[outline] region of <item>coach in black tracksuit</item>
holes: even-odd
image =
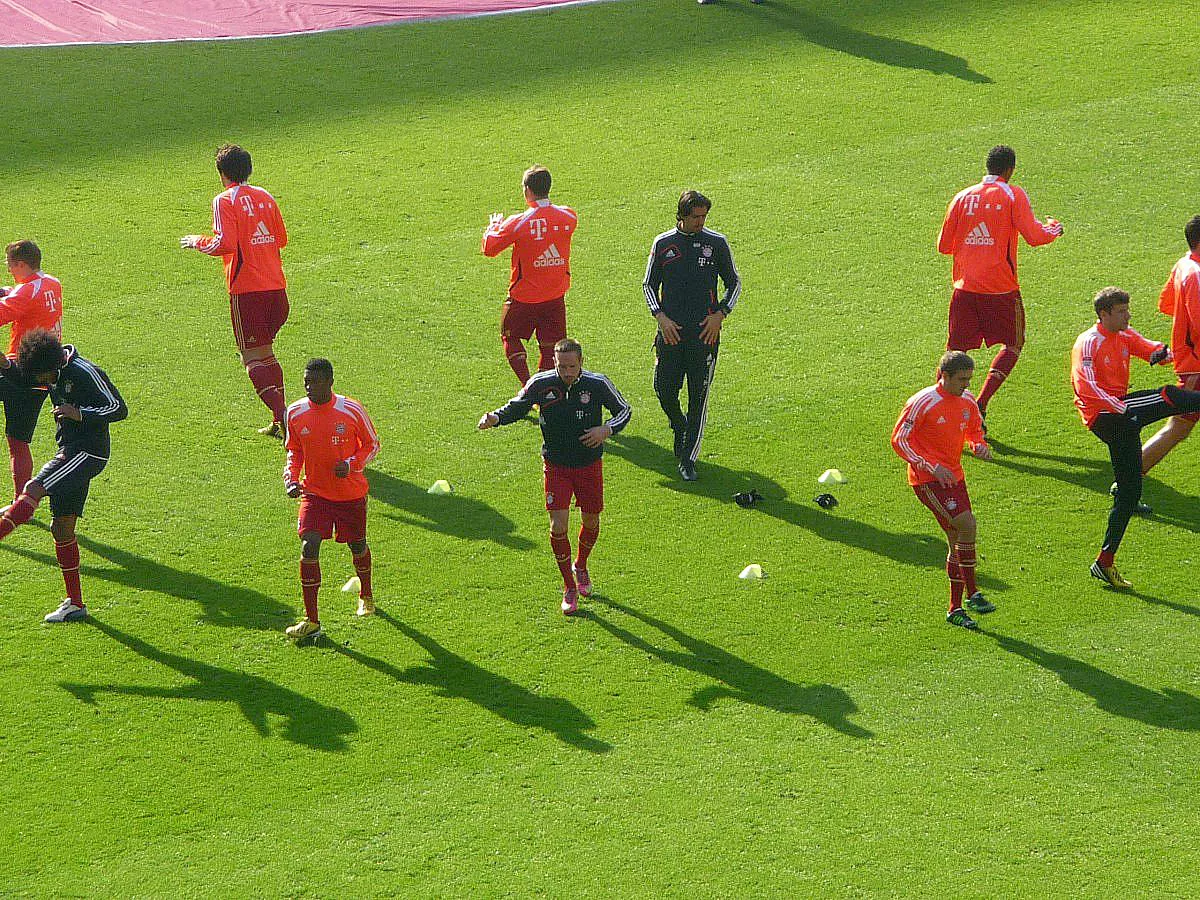
[[[712,202],[695,190],[682,193],[677,209],[677,228],[656,236],[650,252],[643,287],[648,307],[659,323],[655,344],[654,389],[674,433],[674,450],[683,480],[694,481],[697,477],[695,468],[707,414],[707,399],[715,369],[723,320],[731,313],[740,295],[741,285],[728,242],[723,235],[703,227]],[[685,376],[688,384],[688,410],[685,418],[678,398]],[[717,300],[717,278],[719,274],[725,288],[724,296]]]

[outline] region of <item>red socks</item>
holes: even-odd
[[[22,493],[0,520],[0,540],[4,539],[18,527],[31,519],[37,507],[37,501],[33,500],[27,493]]]
[[[950,583],[950,594],[949,613],[961,608],[964,590],[964,585],[958,560],[953,549],[948,555],[946,561],[946,570]]]
[[[307,618],[312,622],[318,622],[318,594],[321,583],[321,573],[319,560],[302,558],[300,564],[300,578],[304,605]]]
[[[563,578],[564,588],[568,590],[576,589],[576,585],[573,575],[571,557],[571,546],[567,536],[557,537],[551,532],[550,539],[550,545]]]
[[[958,542],[953,552],[957,559],[966,594],[969,597],[977,591],[975,575],[976,561],[975,543]]]
[[[1099,554],[1097,561],[1102,567],[1109,568],[1113,566],[1115,562],[1115,553],[1107,550],[1102,550]]]
[[[530,378],[530,372],[528,367],[525,348],[521,342],[514,337],[502,336],[502,342],[507,360],[521,385],[524,386]]]
[[[261,359],[252,361],[246,365],[248,376],[261,400],[272,412],[273,420],[282,423],[286,417],[286,407],[283,370],[274,355]]]
[[[83,606],[80,581],[80,554],[77,540],[73,539],[67,542],[55,542],[55,553],[63,575],[67,596],[76,606]]]
[[[7,437],[14,487],[14,498],[19,497],[27,483],[32,478],[33,462],[29,444],[11,437]]]
[[[352,554],[352,559],[355,571],[360,581],[361,587],[359,593],[360,598],[368,599],[373,597],[372,591],[371,574],[372,558],[369,546],[359,555]]]
[[[992,363],[977,400],[978,406],[984,413],[991,398],[1014,368],[1019,358],[1019,352],[1006,347],[997,354]]]
[[[594,531],[581,525],[581,527],[578,537],[578,551],[575,565],[582,569],[586,568],[588,558],[598,538],[599,530],[598,526]]]

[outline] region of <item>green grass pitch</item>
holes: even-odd
[[[1184,6],[1149,1],[898,2],[638,0],[533,14],[265,41],[4,51],[4,240],[34,237],[66,287],[66,336],[111,373],[131,406],[80,530],[91,624],[49,628],[40,619],[63,595],[48,533],[31,524],[0,545],[0,894],[104,896],[1186,896],[1195,894],[1200,607],[1195,585],[1199,446],[1184,444],[1147,482],[1156,517],[1133,522],[1120,559],[1138,594],[1117,596],[1086,576],[1108,510],[1106,456],[1072,409],[1066,358],[1099,286],[1131,289],[1136,328],[1167,336],[1154,302],[1196,208],[1194,14]],[[282,495],[280,448],[252,431],[265,420],[234,354],[218,265],[176,244],[208,223],[216,145],[243,142],[288,219],[291,320],[277,342],[294,397],[307,356],[332,357],[339,389],[364,401],[382,433],[370,521],[381,615],[361,622],[337,587],[353,572],[341,547],[323,551],[325,646],[294,649],[281,633],[300,611],[293,502]],[[908,489],[887,437],[904,399],[927,383],[944,339],[949,263],[933,251],[945,203],[980,174],[987,148],[1010,142],[1036,211],[1066,223],[1058,244],[1021,254],[1030,336],[1019,367],[990,410],[997,461],[967,464],[980,526],[983,584],[1000,608],[975,635],[945,625],[941,534]],[[634,405],[634,420],[607,455],[608,507],[592,570],[601,594],[575,622],[561,617],[540,502],[536,428],[528,422],[480,435],[473,424],[512,393],[496,330],[507,265],[477,253],[488,212],[517,207],[520,171],[535,161],[551,167],[557,199],[579,209],[569,329]],[[639,290],[647,247],[687,185],[715,198],[710,225],[730,236],[746,289],[726,331],[697,485],[678,482],[650,382],[652,325]],[[835,465],[851,477],[831,514],[812,503],[818,473]],[[768,498],[758,510],[738,510],[729,495],[755,486]],[[48,415],[35,441],[39,462],[52,451]],[[735,577],[751,561],[769,574],[751,587]],[[457,488],[444,499],[423,492],[438,477]],[[1141,366],[1135,387],[1164,378]]]

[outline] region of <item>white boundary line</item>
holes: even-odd
[[[46,43],[18,44],[0,43],[0,50],[13,49],[40,49],[91,46],[124,46],[152,44],[260,40],[289,37],[298,37],[342,31],[362,30],[381,27],[411,25],[536,12],[550,12],[561,9],[601,3],[618,2],[622,0],[568,0],[564,2],[516,8],[463,13],[451,13],[446,15],[405,18],[357,25],[339,26],[310,30],[251,35],[241,35],[210,37],[189,37],[115,41],[95,41],[87,40]]]

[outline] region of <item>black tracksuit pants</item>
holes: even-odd
[[[1101,413],[1093,423],[1090,429],[1109,449],[1117,489],[1104,538],[1102,549],[1115,554],[1142,494],[1142,473],[1141,428],[1167,417],[1200,411],[1200,391],[1189,391],[1173,385],[1162,388],[1134,392],[1123,398],[1128,408],[1124,414]]]
[[[675,435],[675,454],[680,461],[687,460],[694,464],[698,457],[707,415],[708,397],[714,375],[719,345],[707,345],[698,337],[682,337],[677,344],[667,345],[660,332],[655,339],[656,361],[653,380],[654,389]],[[688,386],[687,415],[681,411],[680,394],[685,378]]]

